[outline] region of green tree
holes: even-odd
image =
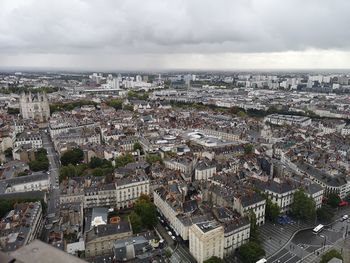
[[[133,156],[131,154],[128,154],[120,156],[115,159],[115,165],[117,168],[122,167],[129,163],[131,163],[135,161]]]
[[[123,109],[125,110],[132,111],[134,110],[134,107],[133,106],[129,104],[130,105],[124,105]]]
[[[162,158],[157,154],[153,154],[151,155],[147,155],[146,160],[147,163],[152,164],[158,163],[162,163]]]
[[[263,248],[262,248],[260,244],[255,242],[250,241],[247,243],[242,245],[239,249],[239,256],[242,260],[245,263],[254,263],[260,259],[264,256],[265,256],[265,252]]]
[[[108,106],[112,107],[116,110],[121,110],[123,107],[123,101],[119,99],[113,99],[107,102],[107,104]]]
[[[141,150],[139,151],[142,153],[143,153],[143,149],[140,143],[139,142],[135,142],[137,143],[134,143],[133,147],[133,151]]]
[[[47,153],[46,149],[42,148],[39,148],[35,153],[35,160],[29,162],[28,164],[31,170],[35,172],[38,171],[48,170],[49,168],[49,161],[47,157]]]
[[[255,243],[260,243],[260,236],[259,229],[257,223],[256,215],[252,210],[249,212],[250,226],[250,241],[257,242]]]
[[[291,211],[294,216],[299,219],[306,220],[314,220],[316,215],[315,203],[313,199],[309,197],[305,194],[304,190],[300,189],[294,193],[294,198],[293,202],[291,206]]]
[[[266,208],[265,215],[267,219],[271,221],[275,221],[279,215],[280,213],[280,207],[276,204],[272,202],[268,197],[266,200]]]
[[[136,213],[133,211],[129,216],[130,222],[132,226],[133,232],[135,234],[140,233],[142,229],[142,220],[140,216]]]
[[[208,259],[202,262],[205,263],[221,263],[225,262],[220,258],[215,256],[213,256]]]
[[[71,164],[70,164],[66,166],[62,166],[60,169],[60,173],[59,177],[60,181],[62,181],[68,178],[77,176],[77,170],[75,166]]]
[[[167,257],[169,259],[172,255],[172,251],[171,253],[170,249],[166,249],[165,252],[166,259]]]
[[[14,150],[10,147],[11,148],[8,148],[4,151],[5,157],[10,158],[12,158],[12,150]]]
[[[79,148],[74,148],[74,149],[64,152],[62,156],[61,157],[61,164],[64,166],[71,164],[75,165],[82,162],[84,158],[84,154],[82,150]]]
[[[18,115],[20,112],[21,111],[17,108],[10,108],[10,107],[7,109],[7,113],[13,115]]]
[[[145,195],[141,195],[137,201],[135,203],[134,207],[134,211],[139,215],[142,220],[143,225],[148,228],[151,229],[153,228],[157,221],[156,218],[156,208],[152,201],[150,200],[149,196]]]
[[[99,168],[95,168],[92,172],[93,176],[99,177],[104,175],[104,172],[102,168],[98,167]]]
[[[252,153],[253,149],[253,145],[249,144],[246,144],[244,147],[244,152],[245,154],[249,154]]]
[[[327,205],[328,203],[331,207],[335,208],[339,206],[338,205],[341,201],[341,199],[337,193],[329,193],[327,196]]]
[[[238,111],[237,116],[241,118],[243,118],[247,117],[247,114],[243,111]]]
[[[342,256],[337,250],[333,249],[329,251],[322,256],[321,261],[320,263],[325,263],[329,262],[332,258],[337,258],[343,260]]]
[[[331,221],[334,215],[334,213],[332,209],[329,206],[325,205],[316,210],[317,218],[319,220],[322,222],[327,223]]]
[[[112,162],[105,159],[103,159],[96,157],[92,157],[89,163],[89,167],[93,169],[96,168],[103,168],[112,167]]]

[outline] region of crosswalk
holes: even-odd
[[[261,238],[266,254],[267,257],[274,254],[276,252],[282,247],[286,244],[293,234],[295,232],[300,229],[305,228],[311,226],[305,223],[304,223],[289,225],[282,226],[278,224],[274,224],[270,222],[266,222],[265,225],[261,226],[260,228]]]

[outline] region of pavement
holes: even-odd
[[[48,241],[49,235],[50,226],[52,226],[52,224],[57,219],[59,215],[60,203],[59,201],[60,197],[59,182],[58,184],[59,176],[59,168],[60,164],[58,155],[54,149],[54,147],[50,137],[45,131],[41,131],[42,135],[43,142],[43,146],[47,151],[47,155],[50,163],[49,170],[49,176],[51,185],[48,193],[47,206],[48,204],[47,210],[46,227],[44,227],[42,235],[42,240],[46,242]]]
[[[263,247],[266,253],[266,258],[274,254],[286,244],[294,233],[299,230],[305,228],[314,226],[313,225],[302,222],[292,224],[284,225],[284,226],[267,221],[264,225],[259,228]]]

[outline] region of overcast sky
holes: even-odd
[[[253,69],[322,68],[350,68],[350,0],[344,0],[117,0],[0,0],[0,68],[9,67],[44,67],[57,68],[134,70],[145,69]]]

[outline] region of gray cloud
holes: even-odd
[[[169,64],[169,56],[176,60],[177,54],[190,54],[192,59],[202,55],[207,55],[206,62],[210,56],[230,54],[260,53],[264,57],[275,52],[281,53],[291,51],[327,50],[347,52],[350,50],[350,35],[348,10],[350,10],[350,1],[345,0],[188,0],[15,0],[0,0],[0,60],[0,66],[11,64],[10,60],[19,61],[18,56],[35,58],[35,53],[38,57],[56,58],[58,62],[67,60],[66,54],[76,58],[74,63],[81,61],[93,61],[93,57],[120,58],[128,62],[127,53],[131,59],[144,57],[145,66],[149,64],[149,58],[155,59],[159,63]]]
[[[213,1],[195,0],[123,0],[84,1],[80,0],[50,0],[15,1],[1,0],[0,5],[0,52],[24,52],[77,53],[94,51],[155,53],[184,52],[202,52],[206,53],[225,52],[266,52],[293,50],[302,50],[310,48],[329,49],[350,49],[349,15],[350,1],[344,0],[235,0],[217,0]]]

